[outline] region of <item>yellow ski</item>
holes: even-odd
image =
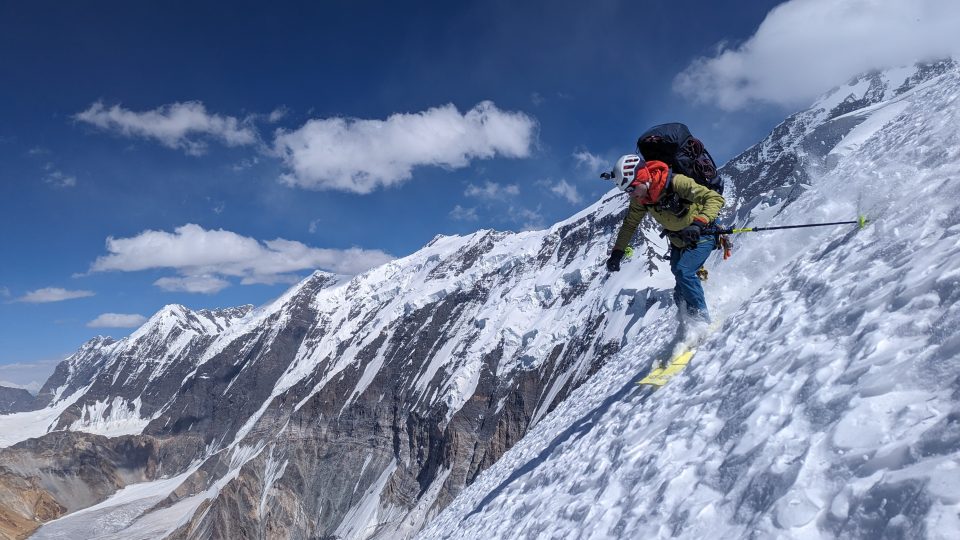
[[[650,371],[650,373],[636,384],[640,385],[650,385],[656,387],[661,387],[671,380],[674,376],[685,368],[695,353],[696,349],[691,349],[680,354],[672,359],[666,366],[656,368]]]

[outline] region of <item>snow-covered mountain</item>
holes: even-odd
[[[774,475],[808,466],[839,481],[855,477],[854,465],[876,458],[871,475],[910,463],[934,466],[914,445],[915,434],[868,426],[866,447],[850,441],[889,402],[895,408],[916,397],[931,407],[902,414],[910,430],[933,429],[950,418],[951,407],[936,392],[951,381],[949,343],[933,314],[953,317],[949,278],[955,242],[941,241],[937,252],[919,250],[958,221],[933,197],[954,194],[945,174],[956,172],[955,96],[960,92],[960,72],[950,63],[870,75],[826,96],[809,111],[794,116],[724,169],[736,186],[729,215],[763,224],[855,218],[861,208],[880,220],[859,235],[849,229],[795,232],[740,238],[735,258],[712,268],[706,292],[727,324],[701,351],[685,377],[654,395],[638,394],[631,382],[671,346],[673,335],[672,278],[662,262],[638,255],[612,276],[601,269],[627,201],[617,191],[546,231],[439,236],[417,253],[350,279],[317,272],[265,307],[196,312],[169,305],[125,340],[96,338],[61,365],[37,396],[44,408],[0,417],[0,515],[21,524],[63,516],[39,529],[35,538],[323,538],[408,538],[429,522],[428,536],[504,537],[651,536],[669,529],[692,536],[713,522],[719,531],[785,531],[823,505],[828,489],[803,494],[798,511],[782,498],[799,484]],[[938,370],[935,386],[925,388],[906,370],[885,387],[887,370],[870,371],[874,362],[902,368],[901,349]],[[817,512],[799,533],[857,532],[850,520],[830,521]],[[663,253],[666,247],[651,222],[637,240],[638,252]],[[846,490],[848,517],[867,499],[873,485]],[[918,341],[925,331],[949,344],[939,357]],[[926,265],[946,256],[947,272],[934,274]],[[795,419],[792,440],[775,428]],[[829,453],[835,447],[851,451],[851,460]],[[933,503],[903,519],[933,513]],[[816,432],[824,432],[829,442],[816,447]],[[888,434],[901,446],[886,448]]]
[[[779,223],[818,222],[867,213],[874,223],[864,231],[848,228],[772,232],[743,238],[734,259],[714,267],[707,290],[724,324],[698,351],[690,367],[668,386],[654,393],[634,385],[652,361],[670,351],[669,313],[665,313],[550,414],[457,498],[418,538],[955,538],[960,526],[960,314],[960,71],[952,68],[907,90],[891,93],[868,90],[859,108],[828,117],[827,124],[855,124],[817,155],[830,159],[807,174],[802,191],[760,192],[763,200],[752,206],[756,221]],[[778,146],[770,138],[727,166],[740,167]],[[807,131],[791,137],[783,149],[812,138],[820,126],[807,124]],[[818,115],[817,108],[790,119],[777,130],[798,126],[796,119]],[[874,83],[890,76],[883,74],[869,77]],[[820,103],[836,102],[837,92]]]

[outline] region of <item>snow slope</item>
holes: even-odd
[[[768,225],[852,219],[863,210],[875,221],[864,232],[849,228],[812,229],[740,235],[734,259],[712,267],[706,295],[724,324],[698,352],[688,370],[656,394],[633,384],[671,344],[672,322],[667,313],[537,425],[426,528],[418,538],[833,538],[955,538],[960,526],[960,320],[960,105],[960,74],[955,69],[931,82],[873,108],[871,118],[833,153],[837,162]]]

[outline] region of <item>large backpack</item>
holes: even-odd
[[[700,140],[692,136],[687,126],[681,123],[668,123],[652,127],[638,138],[637,149],[646,161],[655,160],[665,162],[672,170],[693,178],[696,182],[722,194],[724,186],[723,179],[719,174],[715,163]]]

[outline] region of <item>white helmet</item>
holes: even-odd
[[[616,163],[613,172],[613,179],[618,188],[623,191],[627,191],[636,178],[636,170],[645,166],[645,162],[642,157],[636,154],[627,154],[619,158]]]

